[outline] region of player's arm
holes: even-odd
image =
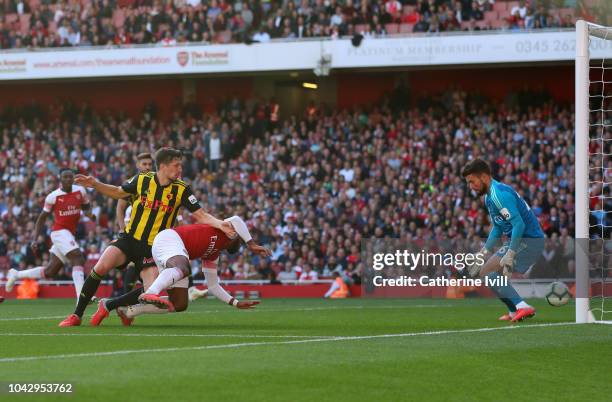
[[[501,227],[493,221],[493,225],[492,229],[489,234],[484,246],[484,250],[480,250],[483,251],[489,252],[494,249],[495,245],[497,244],[503,233]]]
[[[514,258],[523,236],[526,226],[519,212],[517,205],[517,199],[510,194],[502,192],[503,193],[498,193],[495,201],[501,204],[500,209],[500,213],[504,219],[512,224],[512,230],[509,248],[505,255],[500,259],[500,264],[503,269],[503,274],[506,276],[510,276],[514,265]]]
[[[231,224],[218,219],[210,214],[205,212],[189,186],[187,186],[184,191],[183,196],[181,201],[181,205],[191,212],[196,223],[208,225],[221,230],[230,238],[235,238],[236,233]]]
[[[517,204],[517,199],[510,194],[503,192],[498,193],[497,199],[501,204],[500,213],[506,221],[509,221],[512,225],[512,231],[509,249],[516,252],[522,239],[526,227],[525,223],[520,215]]]
[[[262,257],[268,257],[271,255],[271,251],[265,247],[261,246],[254,242],[246,224],[243,219],[236,215],[229,218],[225,219],[225,222],[230,222],[236,232],[243,242],[245,242],[249,250],[254,253]]]
[[[35,225],[35,229],[33,237],[31,241],[31,246],[33,250],[36,250],[38,246],[37,245],[38,238],[42,235],[42,232],[45,225],[47,219],[51,212],[43,209],[37,218]]]
[[[85,203],[87,204],[82,204],[81,208],[83,212],[83,214],[91,220],[95,222],[96,221],[96,217],[93,213],[92,209],[91,208],[91,204],[89,203]]]
[[[116,211],[116,221],[118,228],[119,226],[120,231],[124,231],[125,229],[125,214],[127,209],[128,203],[127,199],[121,198],[123,199],[119,199],[117,204]]]
[[[121,186],[116,186],[103,183],[91,176],[87,176],[79,174],[75,176],[75,183],[84,187],[91,188],[100,193],[106,196],[110,197],[114,199],[121,199],[135,193],[136,182],[135,178],[130,179],[133,183],[134,192],[127,192],[126,189],[125,184]]]
[[[209,292],[221,301],[231,306],[237,307],[239,309],[250,309],[260,303],[256,300],[249,300],[239,301],[228,293],[219,283],[217,271],[217,260],[213,261],[203,261],[203,266],[202,270],[204,273]]]

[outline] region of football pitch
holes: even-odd
[[[538,309],[538,315],[528,322],[511,325],[496,320],[505,311],[497,300],[488,299],[442,300],[402,299],[360,299],[338,300],[295,299],[265,299],[255,311],[239,311],[214,300],[197,300],[184,313],[139,316],[131,327],[123,327],[114,312],[99,328],[90,327],[87,321],[96,308],[89,306],[82,327],[58,329],[57,324],[72,310],[73,300],[46,300],[30,301],[8,300],[0,306],[0,400],[133,401],[375,401],[380,400],[493,401],[609,401],[612,394],[612,325],[574,325],[574,304],[558,308],[550,307],[540,300],[531,301]],[[6,393],[7,383],[73,383],[73,394],[18,395]]]

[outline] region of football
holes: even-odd
[[[555,281],[550,284],[545,297],[548,303],[552,306],[559,307],[564,305],[568,303],[570,298],[568,287],[562,282]]]

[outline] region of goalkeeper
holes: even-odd
[[[516,271],[523,274],[531,268],[542,254],[544,247],[544,234],[535,215],[529,206],[514,189],[507,185],[492,179],[491,170],[488,164],[480,159],[475,159],[465,166],[462,173],[470,188],[480,196],[485,195],[485,202],[493,227],[481,252],[484,256],[485,263],[481,265],[475,264],[467,268],[472,277],[487,278],[487,284],[496,295],[508,308],[509,312],[498,319],[517,322],[534,316],[536,312],[534,308],[526,303],[508,281],[512,273]],[[508,239],[495,254],[491,255],[497,243],[504,234]]]

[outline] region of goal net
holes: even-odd
[[[579,20],[576,25],[576,98],[575,127],[576,221],[576,322],[612,322],[612,110],[612,28],[592,24]]]

